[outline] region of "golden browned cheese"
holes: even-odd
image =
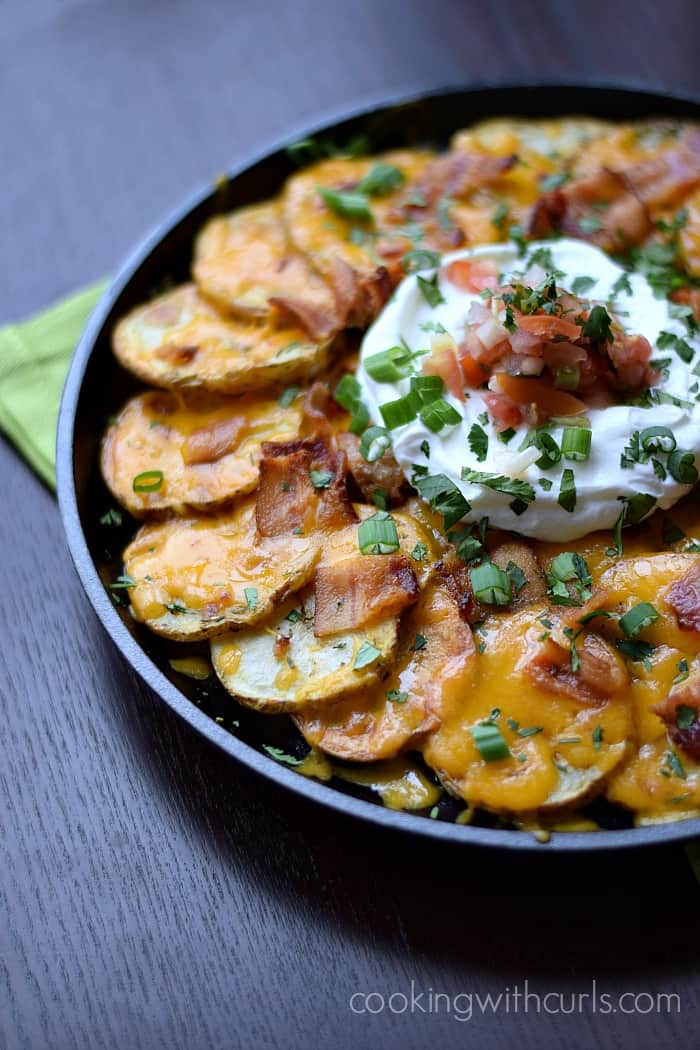
[[[378,162],[399,168],[407,183],[419,178],[432,154],[408,150],[398,150],[373,158],[337,159],[325,160],[294,175],[287,181],[284,192],[284,219],[290,239],[298,250],[309,258],[319,273],[332,281],[334,259],[341,259],[354,270],[372,273],[381,265],[393,266],[415,244],[393,212],[404,193],[403,185],[385,195],[368,197],[373,219],[370,223],[354,218],[343,217],[330,209],[318,192],[319,187],[343,192],[355,190],[358,184]]]
[[[234,497],[251,492],[258,485],[261,442],[273,439],[285,440],[296,437],[301,421],[302,397],[296,397],[290,405],[282,406],[277,399],[247,394],[237,398],[191,392],[152,391],[139,395],[128,402],[105,434],[101,455],[102,474],[113,496],[137,518],[169,509],[209,509]],[[162,474],[154,491],[139,491],[138,476],[147,471]]]
[[[129,594],[133,616],[158,633],[181,640],[201,638],[263,620],[290,593],[305,585],[312,576],[320,551],[316,537],[286,536],[260,538],[255,530],[255,500],[249,499],[233,510],[212,517],[175,519],[142,527],[124,553],[125,571],[134,582]]]
[[[398,657],[390,675],[378,685],[329,706],[305,709],[294,717],[298,726],[311,745],[341,759],[368,762],[394,757],[403,750],[414,747],[419,739],[439,726],[443,711],[465,687],[470,678],[475,650],[470,629],[460,618],[456,604],[443,588],[432,583],[427,585],[418,603],[402,620]]]
[[[160,387],[198,387],[229,394],[261,389],[314,376],[327,364],[330,342],[313,342],[300,326],[281,327],[271,323],[259,324],[224,316],[198,292],[195,286],[187,284],[136,308],[117,324],[113,337],[114,352],[122,365],[142,380]]]

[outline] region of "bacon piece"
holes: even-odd
[[[698,558],[685,575],[671,585],[666,592],[665,601],[674,611],[680,629],[685,630],[700,631],[700,558]]]
[[[691,668],[690,674],[684,682],[672,687],[668,695],[659,703],[651,706],[650,710],[657,714],[666,724],[670,737],[674,743],[688,753],[694,759],[700,762],[700,663],[696,660]],[[679,728],[677,724],[677,714],[680,707],[691,708],[695,713],[694,719],[687,728]]]
[[[628,673],[621,659],[612,647],[598,635],[589,632],[577,647],[580,667],[576,673],[572,670],[570,648],[565,648],[566,640],[562,636],[559,645],[553,638],[549,638],[530,649],[521,666],[534,684],[548,692],[567,697],[586,705],[599,705],[626,688],[629,682]]]
[[[337,445],[345,454],[350,472],[364,499],[371,502],[375,492],[379,489],[386,493],[388,505],[397,505],[403,502],[408,490],[406,479],[391,451],[387,450],[379,459],[369,464],[360,453],[360,438],[349,432],[340,432],[336,438]]]
[[[315,580],[315,619],[314,634],[321,637],[359,628],[400,613],[409,605],[417,600],[419,592],[417,581],[407,557],[398,555],[361,555],[318,568]]]
[[[474,154],[452,151],[442,155],[427,166],[420,182],[420,187],[430,202],[446,197],[466,197],[475,190],[495,180],[513,168],[517,160],[517,153],[501,157],[485,154]]]
[[[474,597],[468,568],[463,560],[452,550],[446,554],[444,558],[435,564],[434,568],[437,574],[443,581],[448,591],[458,607],[462,619],[469,623],[474,623],[483,618],[484,614],[482,609]]]
[[[339,326],[364,328],[368,326],[377,316],[392,292],[393,284],[388,270],[383,266],[378,267],[373,271],[359,272],[338,256],[334,256],[331,266],[331,279]]]
[[[262,536],[274,536],[299,530],[306,534],[318,528],[339,528],[358,521],[347,493],[345,477],[346,471],[345,456],[341,453],[333,453],[322,440],[310,438],[287,442],[264,442],[261,447],[260,481],[256,505],[256,521],[258,533]],[[328,487],[314,488],[310,476],[310,470],[331,473],[332,478]]]
[[[682,144],[678,149],[670,150],[662,156],[644,161],[627,169],[625,174],[634,192],[645,205],[656,208],[678,205],[700,182],[700,155]]]
[[[198,429],[189,434],[184,444],[183,451],[183,459],[186,465],[202,464],[215,462],[231,451],[245,425],[245,419],[240,417],[234,417],[228,420],[223,420]]]
[[[307,333],[312,340],[323,341],[327,339],[342,326],[335,312],[319,304],[290,297],[273,296],[268,299],[270,305],[275,307],[283,319],[299,324]]]
[[[609,252],[618,252],[642,242],[651,230],[651,223],[644,204],[639,200],[625,175],[602,167],[597,171],[576,180],[558,190],[543,194],[536,203],[530,217],[528,231],[530,236],[541,237],[552,232],[562,232],[581,239],[588,240]]]

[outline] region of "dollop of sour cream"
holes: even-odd
[[[404,342],[413,351],[430,348],[432,334],[440,325],[460,344],[472,302],[483,302],[479,294],[464,291],[447,280],[446,269],[453,260],[477,258],[493,261],[504,281],[527,270],[528,261],[539,248],[550,252],[559,287],[570,291],[576,278],[592,278],[595,283],[587,287],[584,298],[614,305],[614,311],[627,332],[644,335],[653,347],[653,359],[670,359],[660,382],[653,388],[662,402],[643,407],[622,404],[586,411],[593,432],[589,458],[582,462],[568,462],[563,457],[555,467],[543,471],[533,460],[541,458],[538,449],[521,448],[530,428],[522,425],[505,445],[490,420],[485,421],[486,407],[482,390],[471,390],[464,404],[448,393],[443,396],[461,415],[461,423],[434,434],[417,418],[391,431],[393,453],[409,481],[418,467],[431,475],[443,474],[459,488],[472,507],[467,522],[487,516],[491,525],[543,540],[572,540],[595,530],[613,527],[621,514],[621,501],[642,493],[655,498],[657,508],[668,509],[690,489],[667,472],[665,478],[655,471],[652,458],[623,467],[620,459],[634,432],[658,425],[672,430],[678,448],[692,452],[697,463],[700,456],[700,405],[696,400],[699,379],[693,371],[700,343],[689,335],[683,320],[671,315],[668,302],[655,296],[643,275],[627,274],[629,292],[613,291],[616,283],[626,272],[599,249],[575,239],[529,243],[524,259],[512,243],[484,246],[443,256],[437,272],[438,287],[445,302],[430,306],[415,274],[405,278],[363,340],[358,376],[364,401],[375,423],[382,425],[380,406],[409,393],[410,378],[389,383],[376,381],[365,371],[366,358]],[[461,479],[464,468],[529,482],[536,495],[518,515],[512,508],[513,496],[483,484]],[[671,348],[657,348],[661,332],[682,337],[697,353],[688,364]],[[474,423],[481,425],[489,438],[486,457],[479,462],[469,446],[468,435]],[[575,506],[569,511],[558,502],[563,472],[572,469],[576,493]],[[558,443],[564,426],[560,424],[547,428]],[[420,273],[424,279],[434,279],[435,269]],[[422,358],[416,357],[416,372]]]

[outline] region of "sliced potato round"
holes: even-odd
[[[179,640],[194,640],[258,622],[271,614],[275,606],[289,594],[304,586],[312,577],[320,550],[315,537],[284,536],[260,538],[256,534],[254,501],[249,499],[233,510],[213,517],[172,519],[166,522],[143,526],[124,552],[125,573],[134,583],[129,588],[132,615],[156,633]]]
[[[397,661],[389,677],[360,695],[356,694],[333,703],[306,708],[294,716],[296,724],[310,745],[341,759],[362,762],[391,758],[412,747],[429,731],[439,727],[443,709],[455,695],[468,687],[473,665],[475,650],[470,628],[461,620],[456,604],[443,587],[429,583],[418,602],[401,621]]]
[[[256,629],[225,635],[212,639],[211,650],[214,669],[225,688],[245,705],[261,710],[276,712],[291,712],[311,703],[326,702],[370,686],[384,674],[394,661],[398,637],[398,619],[394,617],[363,628],[320,639],[314,635],[314,608],[313,593],[310,589],[301,594],[298,600],[288,600],[274,619]]]
[[[276,297],[297,301],[312,309],[320,319],[325,314],[330,331],[335,313],[335,301],[330,288],[304,257],[294,250],[288,242],[282,218],[282,207],[279,201],[268,202],[240,209],[232,213],[214,218],[207,223],[196,240],[193,276],[201,292],[221,308],[249,319],[264,319],[270,314],[270,299]]]
[[[126,404],[106,433],[101,450],[101,469],[106,484],[120,504],[137,518],[172,508],[210,509],[234,497],[251,492],[258,484],[262,441],[287,440],[297,436],[301,420],[301,397],[284,407],[275,399],[246,394],[236,398],[201,392],[152,391],[136,396]],[[145,492],[137,479],[146,471],[155,473],[155,490],[147,484]]]
[[[283,214],[289,237],[299,252],[307,256],[319,273],[332,280],[334,273],[334,260],[340,259],[359,272],[373,271],[379,266],[394,262],[412,247],[412,241],[392,218],[392,211],[404,191],[404,184],[383,195],[367,195],[373,222],[341,215],[326,203],[319,193],[319,188],[341,192],[356,191],[360,182],[377,164],[388,165],[400,169],[406,184],[421,174],[432,155],[423,151],[397,150],[373,158],[333,159],[322,161],[297,173],[287,180],[283,196]]]
[[[589,117],[569,117],[554,119],[500,117],[485,120],[455,133],[451,144],[454,149],[467,152],[477,146],[491,151],[518,152],[523,150],[561,161],[571,158],[590,143],[610,133],[615,125]]]
[[[118,323],[113,334],[113,350],[122,365],[144,381],[162,387],[198,387],[230,394],[245,392],[313,376],[328,363],[330,342],[313,342],[301,327],[279,327],[272,324],[256,324],[233,318],[225,318],[197,290],[195,284],[186,284],[134,309]]]
[[[623,688],[608,696],[579,698],[564,691],[545,691],[527,669],[545,628],[538,617],[549,618],[543,603],[488,620],[477,635],[482,649],[477,656],[470,689],[462,691],[444,711],[441,727],[426,739],[423,756],[449,790],[472,804],[500,813],[533,813],[571,806],[602,787],[606,776],[622,761],[632,724],[631,706]],[[472,730],[486,720],[496,724],[508,749],[508,757],[495,757],[480,753]]]

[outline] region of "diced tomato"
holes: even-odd
[[[556,336],[562,336],[569,340],[573,341],[581,336],[581,327],[560,317],[536,314],[532,315],[519,316],[516,323],[519,328],[548,340],[552,339]]]
[[[423,359],[422,370],[425,375],[434,375],[442,378],[449,392],[462,401],[465,401],[464,390],[464,379],[454,350],[449,347],[432,350],[430,355]]]
[[[644,336],[624,334],[615,338],[614,343],[607,348],[609,356],[614,366],[618,381],[625,389],[637,389],[643,384],[647,371],[647,366],[652,354],[652,346]]]
[[[446,269],[446,275],[448,280],[460,289],[475,293],[488,289],[495,289],[498,283],[498,271],[494,264],[488,261],[480,259],[463,259],[451,262]]]
[[[517,427],[523,422],[524,416],[523,410],[509,398],[489,391],[483,396],[490,416],[497,430],[500,431]]]
[[[460,357],[460,364],[465,384],[472,388],[477,388],[483,384],[488,377],[488,370],[479,362],[474,359],[471,355],[467,353]]]
[[[535,410],[539,421],[554,417],[576,416],[585,410],[585,405],[580,399],[565,391],[557,389],[543,379],[529,379],[497,372],[492,378],[494,392],[503,394],[517,405],[524,406],[532,406]]]

